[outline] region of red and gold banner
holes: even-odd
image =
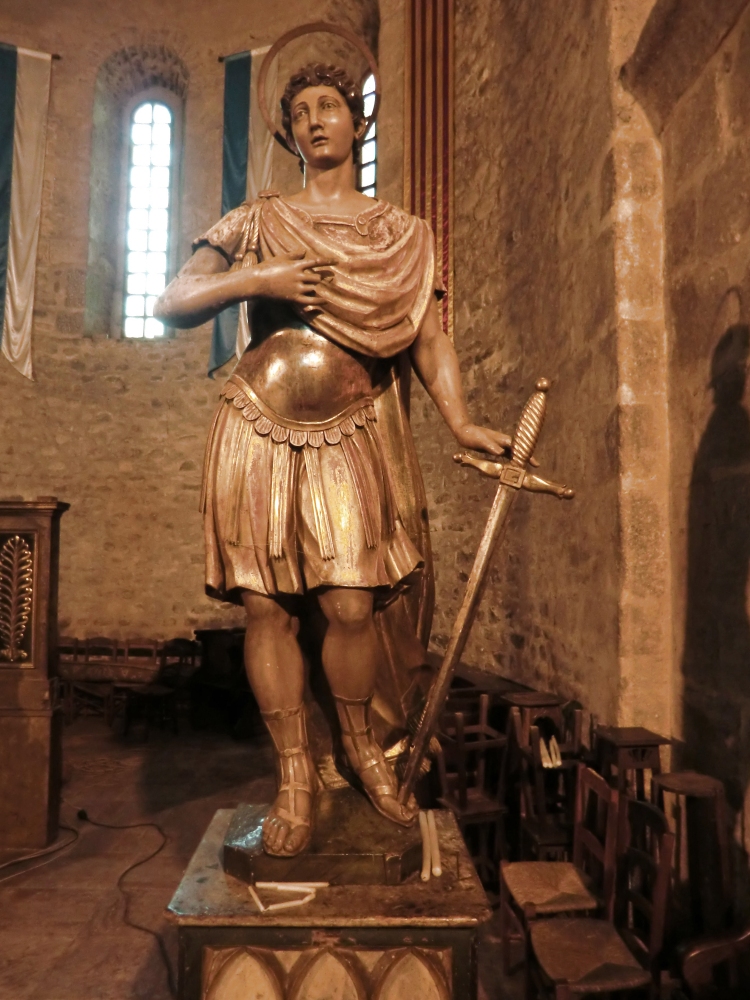
[[[406,7],[406,25],[405,120],[404,204],[408,211],[430,222],[436,238],[438,263],[447,294],[442,301],[444,331],[453,339],[453,164],[454,86],[454,0],[408,0]]]

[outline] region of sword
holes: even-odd
[[[398,799],[403,804],[407,802],[419,777],[421,765],[438,724],[455,669],[464,650],[486,581],[487,573],[494,551],[502,535],[507,516],[519,489],[551,494],[561,499],[571,499],[575,495],[573,489],[547,480],[525,470],[533,454],[545,416],[547,393],[550,387],[549,380],[542,378],[537,381],[534,392],[525,405],[513,438],[510,461],[506,464],[479,459],[464,453],[454,454],[454,461],[465,466],[470,466],[500,481],[466,588],[464,596],[441,667],[431,689],[416,733],[413,739]]]

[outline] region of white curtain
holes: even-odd
[[[29,379],[33,379],[31,340],[37,253],[41,216],[41,206],[51,68],[51,55],[18,48],[17,63],[13,158],[11,187],[7,279],[2,340],[2,353],[17,370]]]

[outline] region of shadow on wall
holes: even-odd
[[[750,779],[750,620],[748,616],[748,591],[750,564],[750,415],[743,404],[750,356],[750,326],[737,322],[726,329],[713,351],[710,382],[714,408],[704,431],[693,463],[689,501],[686,629],[683,660],[685,765],[725,781],[730,805],[745,819],[737,831],[746,851],[750,845],[749,807],[745,805]]]

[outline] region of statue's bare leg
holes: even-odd
[[[309,842],[316,781],[314,766],[307,743],[303,697],[304,687],[304,668],[301,652],[295,636],[293,619],[276,599],[244,590],[242,595],[247,617],[247,631],[245,647],[245,663],[249,681],[274,743],[277,754],[278,795],[263,826],[264,849],[270,854],[291,856],[303,850]]]
[[[403,807],[397,800],[398,786],[396,777],[374,737],[370,720],[371,703],[381,651],[373,619],[373,595],[371,590],[349,588],[329,588],[319,593],[320,606],[328,622],[322,653],[323,665],[335,699],[342,732],[343,744],[351,765],[359,776],[365,790],[377,810],[390,819],[402,825],[411,825],[417,817],[417,807],[414,801]]]

